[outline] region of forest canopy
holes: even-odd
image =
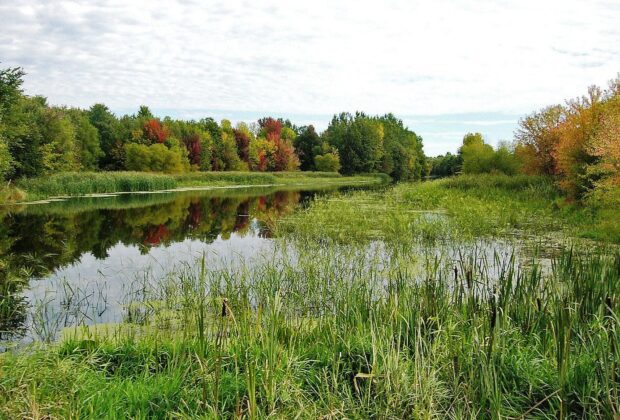
[[[426,161],[422,146],[422,139],[391,114],[383,116],[369,116],[363,113],[335,115],[325,132],[319,134],[312,125],[299,127],[288,120],[266,116],[251,124],[241,122],[235,125],[225,119],[218,122],[209,117],[190,121],[156,117],[147,106],[141,106],[134,115],[116,116],[105,104],[97,103],[86,109],[51,106],[43,96],[26,96],[22,90],[24,72],[19,68],[0,69],[0,178],[7,180],[25,177],[39,177],[61,172],[130,170],[137,171],[175,173],[194,171],[339,171],[345,174],[383,172],[397,179],[419,180],[423,175]]]

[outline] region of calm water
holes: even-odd
[[[122,298],[131,284],[141,276],[162,274],[175,265],[193,261],[202,256],[215,256],[207,260],[225,264],[240,260],[248,261],[272,250],[271,229],[273,222],[309,202],[316,194],[329,194],[334,191],[274,191],[262,189],[223,189],[203,191],[189,191],[170,193],[130,194],[92,198],[78,198],[44,204],[34,204],[17,207],[0,207],[0,293],[0,340],[25,342],[37,339],[51,339],[62,328],[70,325],[115,322],[122,321]]]

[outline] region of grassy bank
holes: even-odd
[[[372,183],[385,182],[385,177],[378,174],[364,176],[344,177],[337,173],[326,173],[318,172],[314,173],[298,172],[274,173],[239,172],[200,172],[176,175],[135,172],[92,172],[90,173],[63,173],[41,178],[21,179],[9,188],[5,188],[5,193],[0,198],[4,197],[5,201],[28,201],[39,200],[53,197],[78,196],[92,194],[127,192],[167,190],[179,188],[212,186],[217,187],[248,185],[306,185],[333,184],[344,185],[365,182]]]

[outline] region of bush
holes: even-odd
[[[133,171],[162,172],[169,173],[177,173],[184,172],[189,170],[189,164],[187,157],[179,147],[174,145],[169,149],[163,144],[154,144],[149,146],[131,143],[125,146],[126,158],[126,169]]]
[[[337,153],[325,153],[327,154],[315,156],[314,160],[315,166],[317,171],[326,172],[338,172],[341,168],[339,156]]]

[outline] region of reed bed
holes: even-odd
[[[4,193],[0,195],[0,202],[31,201],[55,197],[78,196],[93,194],[128,192],[141,192],[167,190],[179,188],[212,186],[217,187],[254,185],[263,186],[317,186],[368,184],[377,184],[389,182],[389,178],[382,174],[373,174],[345,177],[337,173],[319,172],[292,172],[270,173],[246,172],[194,172],[176,175],[140,172],[81,172],[79,173],[62,173],[40,178],[20,179],[13,189],[3,188]]]

